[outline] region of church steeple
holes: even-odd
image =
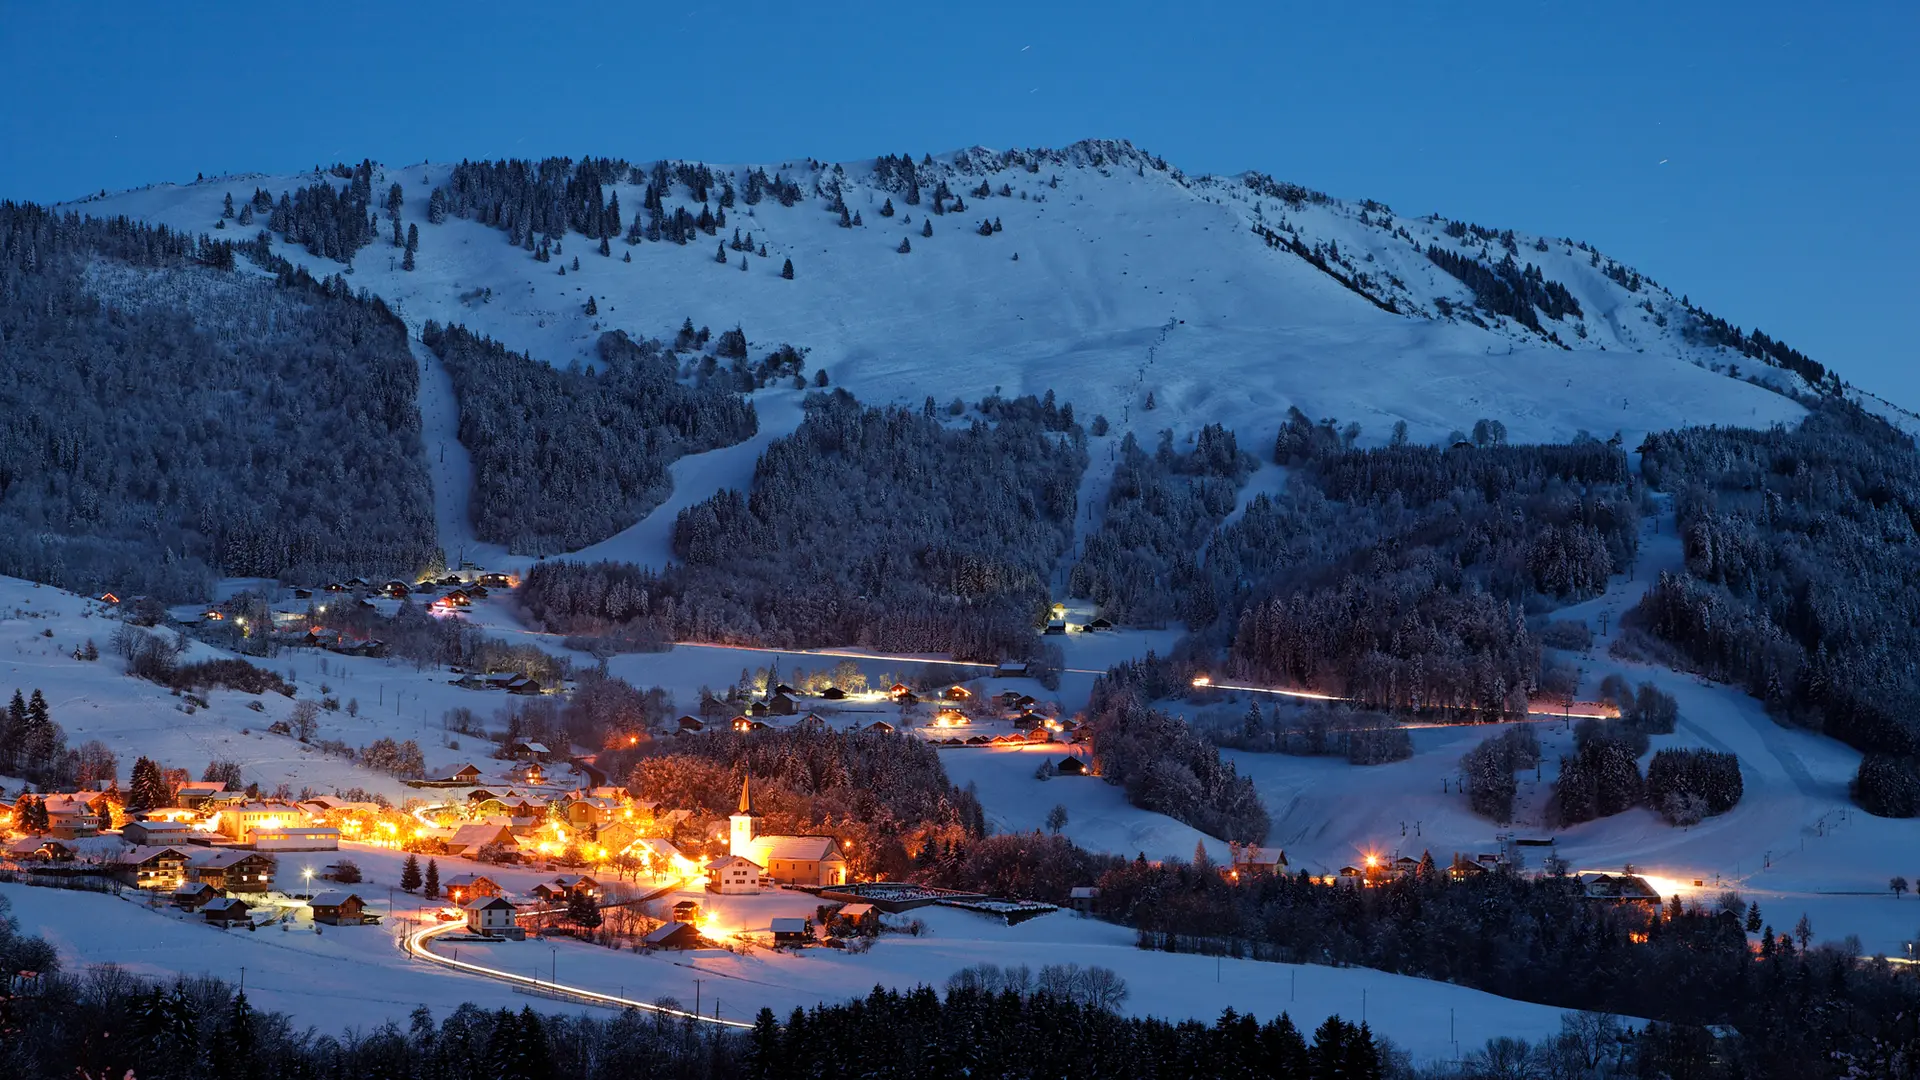
[[[729,854],[759,861],[755,844],[755,823],[757,816],[752,804],[749,779],[743,776],[742,786],[738,810],[729,819]]]

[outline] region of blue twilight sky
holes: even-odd
[[[1920,158],[1920,2],[1819,4],[1752,0],[1607,4],[1198,2],[810,4],[326,3],[52,3],[0,0],[0,198],[48,201],[208,172],[293,170],[361,156],[389,162],[584,153],[729,162],[1058,144],[1089,136],[1126,137],[1192,173],[1258,169],[1342,196],[1379,198],[1404,214],[1437,211],[1491,225],[1584,239],[1742,327],[1758,325],[1863,386],[1920,409],[1912,314],[1920,309],[1920,235],[1908,197]]]

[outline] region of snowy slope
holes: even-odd
[[[405,219],[422,230],[418,271],[400,272],[397,250],[377,241],[355,257],[352,282],[387,298],[415,328],[427,319],[464,323],[551,363],[588,362],[600,330],[666,335],[685,317],[718,330],[741,324],[757,353],[784,341],[812,349],[808,362],[867,399],[908,401],[1054,390],[1084,417],[1097,412],[1140,434],[1224,422],[1258,449],[1288,407],[1362,423],[1366,440],[1383,440],[1395,420],[1407,420],[1416,438],[1435,439],[1484,417],[1503,420],[1515,441],[1709,422],[1761,425],[1796,419],[1803,410],[1780,395],[1713,371],[1731,364],[1789,386],[1796,376],[1684,340],[1679,299],[1649,282],[1632,294],[1589,264],[1594,255],[1561,241],[1516,236],[1517,258],[1565,285],[1581,306],[1587,337],[1577,337],[1572,319],[1542,321],[1571,351],[1501,318],[1484,327],[1440,317],[1440,299],[1466,306],[1471,293],[1422,254],[1428,242],[1478,250],[1445,234],[1445,221],[1387,216],[1377,205],[1324,201],[1288,205],[1253,177],[1189,179],[1120,144],[1100,143],[1018,160],[975,149],[938,160],[968,209],[934,218],[934,236],[919,235],[928,211],[876,186],[870,164],[767,163],[805,187],[838,182],[865,225],[843,230],[818,196],[787,209],[771,199],[731,210],[721,239],[737,226],[768,247],[768,258],[717,265],[710,237],[684,245],[614,241],[610,259],[576,233],[552,263],[538,263],[494,229],[456,218],[428,225],[425,204],[449,168],[421,164],[377,173],[374,188],[403,184]],[[212,228],[228,191],[243,201],[257,185],[275,194],[315,181],[310,174],[157,186],[87,200],[75,210],[126,214],[200,232]],[[1283,227],[1345,277],[1364,275],[1375,296],[1364,298],[1290,250],[1270,247],[1254,229]],[[285,256],[328,274],[343,266],[276,243]],[[614,189],[630,216],[642,203],[643,188],[624,183]],[[457,467],[434,461],[436,482],[458,482]],[[974,231],[984,218],[999,218],[1004,230],[988,238]],[[966,195],[983,180],[1013,197]],[[785,258],[796,264],[795,281],[778,276]],[[879,206],[891,195],[899,215],[883,218]],[[491,287],[491,303],[461,297]],[[688,201],[677,185],[668,207]]]
[[[1577,658],[1588,691],[1609,673],[1655,684],[1677,698],[1681,719],[1675,734],[1652,737],[1652,748],[1699,747],[1738,754],[1745,794],[1733,810],[1684,829],[1672,827],[1647,807],[1558,830],[1547,827],[1544,813],[1561,756],[1575,753],[1570,726],[1560,721],[1533,723],[1542,747],[1541,768],[1521,771],[1513,832],[1523,837],[1554,837],[1556,853],[1577,870],[1618,871],[1628,863],[1661,880],[1664,894],[1678,893],[1705,902],[1730,889],[1760,903],[1775,928],[1788,927],[1804,911],[1823,941],[1858,934],[1866,951],[1900,955],[1919,918],[1886,889],[1890,877],[1913,874],[1911,853],[1920,849],[1920,822],[1872,817],[1851,804],[1847,788],[1862,755],[1830,737],[1777,724],[1740,688],[1609,657],[1605,638]],[[1392,856],[1430,851],[1444,864],[1453,853],[1494,852],[1499,826],[1470,812],[1459,785],[1459,756],[1506,725],[1416,728],[1411,759],[1359,768],[1341,760],[1227,751],[1223,755],[1253,780],[1274,821],[1268,842],[1285,848],[1294,867],[1328,874],[1371,853]],[[1615,577],[1606,595],[1555,612],[1555,618],[1584,619],[1597,631],[1602,612],[1614,627],[1661,571],[1680,572],[1684,562],[1669,497],[1661,497],[1662,512],[1646,524],[1635,578]],[[1242,701],[1218,706],[1215,714],[1236,719],[1246,706]]]
[[[451,766],[472,756],[486,770],[492,745],[446,731],[442,722],[447,710],[465,705],[487,720],[504,703],[501,696],[451,686],[453,675],[439,669],[420,670],[403,660],[342,656],[315,650],[288,650],[271,659],[252,658],[255,663],[296,682],[296,698],[219,689],[204,692],[209,707],[188,712],[186,703],[163,687],[124,674],[124,662],[110,648],[119,621],[99,602],[36,583],[0,577],[0,696],[41,689],[71,748],[96,738],[116,754],[123,783],[137,755],[198,774],[211,760],[233,760],[244,778],[270,792],[281,785],[323,793],[357,786],[399,800],[414,793],[398,780],[267,731],[269,724],[288,718],[296,700],[335,698],[343,708],[321,714],[317,737],[359,748],[381,737],[418,742],[428,766]],[[197,641],[181,659],[186,664],[230,655]],[[100,651],[100,659],[89,663],[71,654],[91,639]],[[481,601],[483,614],[502,600]],[[348,702],[356,703],[358,716],[346,712]],[[17,784],[0,781],[12,793]]]

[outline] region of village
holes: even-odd
[[[749,777],[742,777],[738,808],[725,824],[698,826],[695,813],[609,781],[591,751],[502,736],[489,756],[444,765],[411,782],[405,799],[303,793],[298,798],[174,775],[163,798],[134,809],[112,779],[90,790],[19,795],[10,810],[3,871],[37,883],[141,892],[148,901],[226,928],[304,921],[324,925],[375,925],[406,910],[482,938],[513,940],[534,933],[591,933],[610,916],[644,948],[700,948],[739,939],[784,945],[837,945],[875,911],[893,914],[930,901],[1027,918],[1054,908],[1028,899],[955,894],[879,879],[846,835],[769,835],[760,831]],[[954,670],[940,666],[913,680],[872,687],[856,665],[844,662],[782,681],[777,663],[760,681],[628,737],[634,743],[731,734],[854,733],[913,736],[945,751],[1017,751],[1042,776],[1095,779],[1099,772],[1082,728],[1058,704],[1020,689],[1027,665],[1006,662],[963,682],[940,682]],[[315,625],[330,604],[384,618],[404,603],[424,603],[437,618],[457,618],[518,584],[515,575],[472,568],[416,582],[352,580],[281,590],[271,606],[248,594],[226,604],[169,613],[175,625],[221,640],[266,635],[275,651],[313,649],[347,657],[380,659],[387,646],[376,637]],[[1504,836],[1493,850],[1435,856],[1358,850],[1352,863],[1318,874],[1292,868],[1281,847],[1229,843],[1218,871],[1230,883],[1293,873],[1328,887],[1367,888],[1421,874],[1475,877],[1510,863],[1522,842]],[[726,924],[713,904],[684,898],[668,906],[653,902],[684,889],[729,898],[783,891],[803,893],[797,915],[752,932]],[[468,671],[446,680],[452,688],[530,697],[565,696],[569,685],[545,685],[520,671]],[[1639,875],[1590,873],[1589,896],[1659,904],[1662,892]],[[363,882],[355,853],[404,854],[399,895],[375,896]],[[1107,633],[1110,624],[1056,606],[1046,634]],[[1099,888],[1089,883],[1073,888],[1069,906],[1084,914],[1101,914]],[[130,620],[147,605],[107,593],[100,608]],[[296,885],[282,863],[299,859]]]
[[[1230,843],[1134,805],[1102,772],[1086,719],[1067,703],[1083,700],[1093,671],[1160,646],[1158,637],[1055,618],[1068,663],[1055,690],[1020,663],[986,665],[839,650],[783,654],[680,642],[669,652],[618,655],[606,666],[634,686],[668,687],[644,721],[583,740],[517,717],[560,715],[594,690],[591,660],[517,628],[510,577],[486,586],[473,568],[414,585],[359,581],[301,590],[244,583],[218,604],[162,611],[149,633],[192,639],[190,661],[250,665],[281,675],[299,696],[225,689],[171,694],[197,738],[154,741],[150,712],[113,704],[167,766],[209,766],[207,774],[166,767],[160,797],[134,797],[125,770],[75,787],[9,786],[0,885],[18,910],[72,902],[104,936],[95,963],[116,962],[163,941],[164,967],[275,980],[290,1004],[312,986],[252,943],[294,942],[298,951],[374,964],[425,1002],[532,994],[546,1006],[657,1009],[723,1025],[744,1023],[744,1002],[789,1008],[943,977],[987,954],[1013,964],[1032,954],[1146,971],[1189,963],[1157,950],[1127,961],[1109,950],[1137,948],[1125,898],[1099,872],[986,890],[923,872],[933,832],[883,833],[860,821],[800,814],[746,749],[861,744],[880,754],[934,753],[954,787],[979,791],[987,837],[1031,835],[1157,868],[1204,865],[1231,889],[1264,890],[1280,878],[1336,892],[1560,871],[1575,877],[1587,902],[1657,921],[1677,894],[1696,905],[1722,888],[1718,875],[1639,869],[1633,846],[1595,858],[1590,844],[1445,818],[1421,801],[1348,807],[1338,836],[1306,843],[1294,823],[1260,844]],[[84,672],[86,638],[136,620],[142,605],[114,597],[68,597],[43,633],[31,618],[21,632],[54,663]],[[1334,792],[1367,775],[1339,762],[1234,753],[1273,807],[1323,781]],[[512,643],[471,663],[417,663],[402,625]],[[327,747],[371,738],[418,741],[418,768],[384,774]],[[635,763],[680,756],[720,763],[698,788],[645,783]],[[332,700],[311,743],[286,710],[310,700]],[[1460,727],[1414,731],[1450,769]],[[1251,969],[1230,1001],[1249,1000],[1269,976]],[[130,696],[167,694],[121,674]],[[455,729],[438,718],[464,709],[477,723]],[[61,722],[93,724],[65,705]],[[243,769],[213,775],[225,758]]]

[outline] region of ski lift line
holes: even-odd
[[[735,1029],[752,1029],[752,1023],[710,1017],[568,985],[545,981],[440,955],[425,947],[433,937],[466,927],[461,921],[427,925],[404,939],[404,946],[409,955],[444,966],[544,992],[564,994],[594,1003],[642,1010]]]

